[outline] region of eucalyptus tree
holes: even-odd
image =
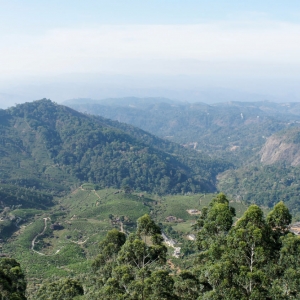
[[[256,205],[251,205],[233,227],[232,219],[234,212],[228,205],[228,201],[222,193],[214,199],[209,207],[205,209],[197,224],[198,231],[197,244],[200,251],[198,257],[198,264],[194,269],[193,275],[197,275],[199,283],[199,299],[239,299],[243,300],[254,299],[299,299],[300,284],[300,238],[289,232],[291,216],[283,202],[278,203],[265,219],[262,209]]]
[[[37,299],[44,300],[68,300],[75,299],[75,297],[80,296],[84,294],[84,291],[82,286],[80,282],[76,280],[68,278],[64,278],[66,279],[62,279],[46,283],[43,284],[40,288],[37,293]]]
[[[112,243],[116,246],[109,246],[109,249],[114,249],[114,256],[109,250],[107,256],[105,253],[109,244],[108,241],[112,241],[111,237],[112,233],[110,232],[105,240],[101,245],[107,245],[101,248],[102,254],[99,254],[93,264],[94,270],[98,268],[97,272],[98,276],[102,276],[103,282],[96,294],[98,299],[139,299],[143,300],[150,299],[176,299],[173,293],[174,280],[170,276],[165,266],[167,249],[163,244],[163,240],[160,229],[150,217],[149,215],[145,215],[137,220],[137,232],[130,234],[124,241],[123,237],[114,232],[114,238]],[[110,263],[110,269],[106,266]]]
[[[25,276],[21,268],[19,263],[14,259],[5,257],[0,259],[0,295],[1,299],[6,300],[25,300],[27,299],[25,295],[26,289],[26,283]]]

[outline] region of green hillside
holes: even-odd
[[[218,175],[218,188],[235,199],[241,199],[249,203],[254,203],[265,206],[271,207],[280,200],[284,201],[295,218],[300,221],[300,205],[299,200],[300,188],[299,184],[300,176],[300,158],[299,135],[299,128],[290,128],[279,132],[269,137],[254,161],[250,164],[234,170],[230,170]]]
[[[206,153],[214,157],[220,157],[230,161],[237,166],[241,166],[255,155],[265,142],[266,138],[283,129],[291,126],[295,126],[300,119],[298,103],[282,104],[267,102],[234,102],[214,104],[177,102],[166,99],[154,99],[121,98],[119,99],[106,99],[97,101],[89,99],[75,99],[64,102],[69,106],[79,111],[95,114],[108,118],[133,125],[158,136]]]
[[[119,188],[127,186],[134,190],[154,192],[161,194],[168,193],[178,193],[206,191],[213,191],[215,187],[215,178],[218,173],[228,168],[229,164],[211,159],[206,155],[187,150],[183,147],[167,141],[162,140],[146,132],[124,124],[101,118],[81,114],[67,107],[58,105],[45,99],[38,101],[18,105],[9,109],[0,111],[0,151],[1,155],[0,174],[0,191],[2,206],[11,205],[23,205],[23,207],[35,207],[35,202],[39,207],[51,205],[52,196],[60,196],[84,182],[90,182],[96,184],[100,187],[112,187]]]
[[[284,200],[294,216],[298,215],[300,210],[299,197],[299,169],[300,159],[299,136],[299,103],[287,103],[283,104],[267,102],[233,102],[210,105],[199,103],[194,104],[156,99],[147,102],[136,98],[125,98],[121,99],[95,101],[87,100],[71,100],[66,103],[75,109],[100,115],[138,126],[161,137],[184,144],[186,148],[193,149],[193,153],[207,153],[217,161],[221,158],[231,162],[225,171],[215,168],[218,172],[216,185],[219,191],[223,191],[234,199],[271,207],[280,200]],[[110,122],[116,126],[130,131],[130,126],[114,121]],[[182,149],[172,149],[173,153]],[[142,132],[138,137],[143,138]],[[168,151],[167,145],[163,150]],[[150,142],[155,144],[155,139]]]
[[[263,231],[268,244],[263,244],[265,239],[255,234],[266,253],[277,253],[269,266],[266,259],[259,267],[270,278],[284,278],[282,270],[275,276],[271,268],[281,264],[278,252],[285,249],[279,241],[279,237],[289,238],[287,229],[292,217],[287,212],[282,231],[277,233],[278,212],[269,218],[264,218],[279,200],[284,200],[291,211],[295,220],[299,219],[298,189],[299,167],[286,163],[297,161],[297,151],[293,152],[294,157],[282,164],[265,164],[261,160],[262,155],[273,145],[272,139],[282,139],[282,144],[298,148],[298,133],[294,123],[291,131],[285,123],[275,123],[267,116],[263,123],[256,122],[257,132],[252,127],[221,112],[210,129],[206,127],[207,137],[203,136],[203,141],[209,138],[211,128],[221,127],[209,146],[203,143],[203,149],[189,149],[130,125],[98,116],[83,114],[44,99],[1,110],[0,171],[0,248],[3,256],[13,257],[19,262],[28,282],[27,291],[28,299],[57,299],[60,290],[68,294],[75,289],[79,299],[109,299],[117,296],[118,291],[125,295],[129,290],[120,284],[125,280],[129,282],[131,291],[141,290],[154,299],[160,299],[165,292],[159,292],[160,281],[164,279],[170,283],[169,297],[180,295],[178,299],[197,299],[201,294],[209,299],[212,293],[223,293],[213,281],[218,265],[225,261],[236,266],[239,255],[234,256],[233,247],[242,247],[240,241],[249,241],[249,237],[243,235],[253,224]],[[227,152],[224,142],[229,137],[224,134],[228,128],[233,129],[230,133],[237,141],[241,130],[253,130],[247,145],[241,152],[235,150],[236,162]],[[236,288],[243,277],[243,269],[234,271],[241,277],[236,279],[223,274],[225,287],[231,289],[230,278]],[[285,130],[267,139],[258,137],[264,132],[266,123],[270,133],[284,126]],[[122,245],[115,247],[114,243],[107,243],[109,234],[125,238]],[[222,146],[219,151],[205,154],[218,139]],[[146,268],[139,262],[133,262],[135,255],[143,255],[142,260],[150,266]],[[224,194],[215,195],[216,187],[228,194],[228,200]],[[222,156],[232,159],[232,164],[222,160]],[[248,207],[250,203],[260,204],[261,208],[254,206]],[[243,295],[242,284],[236,292]],[[141,230],[141,216],[146,223]],[[268,291],[263,288],[258,291],[263,295]],[[281,202],[280,214],[286,210]],[[16,264],[4,258],[3,263]],[[259,218],[260,226],[256,224],[254,218]],[[163,244],[162,231],[167,238]],[[157,225],[149,222],[149,215]],[[191,294],[186,294],[185,289],[191,290]],[[207,272],[212,265],[213,273]],[[200,289],[201,283],[207,287]],[[64,299],[63,293],[59,299]]]

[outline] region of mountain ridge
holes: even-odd
[[[2,139],[0,143],[0,151],[2,155],[0,179],[2,184],[9,185],[14,185],[52,195],[58,195],[83,182],[90,182],[95,183],[102,187],[114,187],[118,188],[127,185],[134,189],[162,193],[173,193],[193,191],[215,191],[215,178],[218,172],[227,168],[226,163],[220,160],[215,162],[206,155],[192,151],[168,141],[162,140],[146,132],[128,125],[101,118],[80,113],[68,107],[56,104],[46,99],[18,105],[5,110],[0,110],[1,119],[0,128]]]

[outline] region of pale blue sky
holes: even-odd
[[[92,0],[85,1],[67,0],[53,0],[49,1],[35,0],[18,1],[14,0],[0,0],[0,17],[1,31],[5,30],[9,30],[13,32],[25,31],[29,31],[62,27],[92,26],[98,24],[195,24],[210,21],[215,21],[245,18],[263,18],[280,21],[289,22],[295,22],[299,23],[300,17],[300,0],[246,0],[214,0],[210,1],[192,0]]]
[[[79,91],[67,84],[70,97],[102,96],[95,86],[85,86],[84,82],[97,82],[97,78],[107,78],[107,85],[100,87],[105,90],[120,88],[128,96],[136,90],[156,90],[175,90],[180,86],[182,90],[189,90],[205,86],[245,90],[257,93],[278,94],[291,93],[298,94],[298,90],[286,82],[298,82],[300,78],[300,0],[247,0],[213,0],[209,1],[193,0],[101,0],[79,1],[71,0],[32,1],[0,0],[0,93],[26,93],[31,97],[50,97],[54,94],[47,84],[51,81],[53,90],[57,79],[60,84],[60,89],[64,90],[63,81],[72,82],[76,85],[80,82],[82,87]],[[88,90],[96,91],[88,96]],[[44,85],[46,93],[41,95]]]

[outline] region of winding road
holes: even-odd
[[[59,253],[61,249],[58,249],[55,253],[51,255],[47,255],[38,251],[34,250],[35,244],[36,239],[40,236],[42,236],[45,232],[47,228],[47,220],[51,220],[48,216],[47,218],[43,218],[44,220],[44,227],[43,231],[35,236],[31,243],[31,250],[36,253],[40,255],[47,256],[51,256],[55,255]]]
[[[44,234],[47,228],[47,224],[48,216],[47,218],[43,218],[44,220],[44,227],[43,231],[35,236],[31,243],[31,250],[41,255],[46,255],[42,253],[35,250],[34,249],[36,239],[40,236]]]

